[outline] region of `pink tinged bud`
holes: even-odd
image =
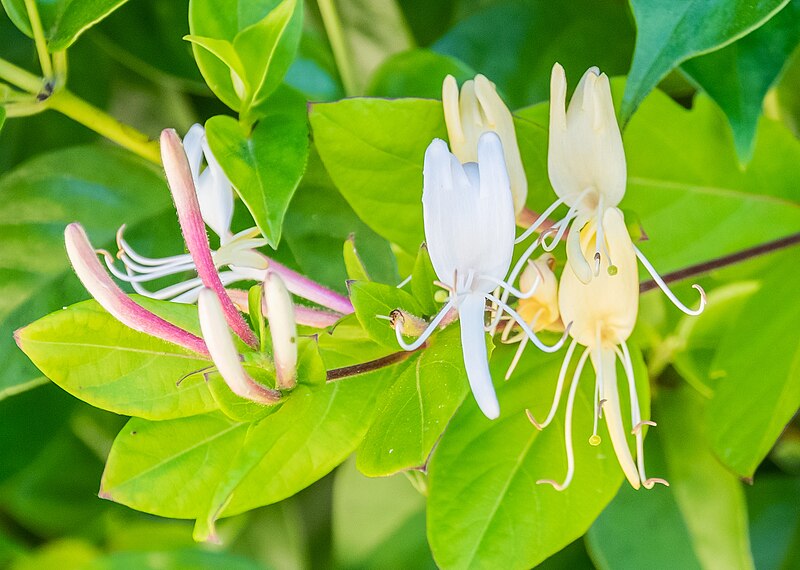
[[[162,159],[170,189],[172,193],[185,242],[195,264],[197,272],[204,286],[213,291],[217,296],[221,305],[225,319],[232,330],[245,342],[253,348],[259,348],[258,339],[248,326],[226,293],[212,258],[211,252],[188,160],[180,139],[173,129],[165,129],[160,136]]]
[[[272,272],[268,272],[264,282],[264,295],[266,306],[266,315],[269,324],[272,343],[274,363],[276,368],[277,382],[278,387],[282,389],[291,389],[296,385],[297,349],[297,333],[295,321],[294,306],[289,292],[280,276]]]
[[[204,288],[200,293],[198,299],[198,307],[201,330],[216,368],[233,393],[243,398],[266,405],[272,405],[278,402],[281,397],[280,392],[266,387],[253,380],[245,371],[242,365],[227,324],[221,303],[214,291]]]
[[[65,228],[65,241],[68,256],[75,272],[86,289],[103,308],[122,323],[132,329],[161,339],[185,348],[204,356],[210,356],[204,340],[172,324],[142,307],[124,293],[113,281],[98,260],[95,252],[81,224],[73,223]]]

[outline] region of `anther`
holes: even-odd
[[[641,484],[647,489],[652,489],[656,484],[660,484],[669,487],[670,485],[668,481],[664,479],[660,478],[648,478]]]
[[[599,445],[600,445],[601,441],[602,441],[600,436],[596,434],[593,434],[588,440],[589,444],[595,447]]]
[[[634,435],[641,431],[644,425],[652,426],[653,427],[657,426],[656,422],[649,420],[642,420],[634,426],[631,432]]]
[[[613,265],[609,265],[607,269],[608,275],[613,276],[617,274],[618,270],[617,266]]]
[[[526,408],[525,411],[527,417],[531,424],[539,430],[541,431],[544,428],[537,421],[530,410]]]

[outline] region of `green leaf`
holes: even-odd
[[[399,349],[395,333],[388,319],[391,312],[396,309],[401,309],[417,316],[421,316],[422,309],[415,299],[408,293],[393,286],[371,282],[352,282],[350,286],[350,298],[353,304],[357,318],[365,330],[373,340],[386,347]]]
[[[105,467],[99,496],[147,513],[174,518],[196,518],[213,493],[216,483],[230,467],[245,439],[249,424],[235,422],[219,412],[156,422],[138,418],[131,419],[115,439]]]
[[[6,111],[4,107],[0,106],[0,131],[1,131],[6,119]]]
[[[749,299],[722,339],[713,364],[715,370],[721,370],[721,377],[708,409],[708,427],[711,446],[724,464],[742,477],[752,477],[757,467],[769,451],[800,405],[800,343],[796,330],[800,315],[800,304],[786,301],[796,296],[796,267],[800,260],[800,252],[790,251],[775,258],[771,269],[764,277],[761,289]]]
[[[603,423],[599,433],[604,441],[596,448],[586,441],[592,432],[594,381],[594,370],[584,370],[574,407],[575,476],[570,486],[562,492],[535,482],[541,479],[562,479],[566,471],[564,432],[564,403],[551,426],[540,432],[531,424],[523,411],[528,407],[536,417],[545,417],[563,356],[530,352],[522,360],[510,382],[496,385],[501,411],[499,420],[491,421],[483,416],[472,399],[468,398],[456,414],[433,454],[428,467],[428,538],[439,567],[531,568],[582,535],[614,495],[623,477]],[[649,396],[646,372],[638,349],[631,347],[643,417],[649,417]],[[502,346],[497,348],[491,364],[494,378],[499,380],[517,347]],[[620,389],[620,398],[624,418],[628,408],[627,391]]]
[[[343,250],[343,257],[347,274],[349,280],[364,281],[369,281],[371,280],[367,271],[357,252],[355,242],[354,236],[350,235],[344,243]]]
[[[305,112],[305,101],[299,94],[287,88],[272,98],[269,109],[250,134],[233,117],[219,116],[209,119],[206,124],[206,133],[212,151],[271,246],[277,247],[281,237],[283,220],[292,197],[305,170],[308,153],[308,128]]]
[[[777,568],[788,569],[797,565],[797,538],[800,534],[800,479],[785,477],[774,474],[766,474],[757,479],[754,485],[745,489],[750,517],[750,533],[753,556],[756,568]]]
[[[128,0],[98,0],[84,1],[62,0],[36,0],[38,10],[49,52],[53,52],[65,50],[85,31],[103,19]],[[31,26],[24,0],[0,0],[9,17],[18,28],[29,37],[33,37]]]
[[[354,210],[375,232],[409,252],[415,252],[423,240],[421,197],[422,191],[422,165],[425,150],[434,137],[446,138],[441,102],[418,99],[385,100],[381,99],[354,98],[333,103],[315,104],[311,106],[310,119],[316,146],[328,172],[339,190]]]
[[[766,93],[779,78],[791,55],[800,41],[800,2],[794,0],[763,26],[730,45],[707,55],[688,60],[680,68],[720,106],[725,113],[731,126],[738,156],[744,164],[751,158],[754,146],[757,126]]]
[[[637,26],[636,45],[624,97],[621,104],[620,115],[623,124],[627,122],[645,97],[670,71],[688,58],[721,48],[756,29],[783,8],[789,0],[735,0],[721,4],[683,0],[666,3],[655,0],[630,0]]]
[[[424,514],[425,499],[404,476],[368,478],[360,474],[351,459],[336,470],[333,486],[333,534],[334,556],[339,568],[435,568],[426,542]]]
[[[190,39],[197,64],[209,87],[226,105],[239,112],[248,123],[271,110],[268,104],[261,106],[281,82],[297,50],[302,28],[302,3],[295,0],[260,0],[248,2],[237,0],[192,0],[189,10]],[[230,72],[232,68],[244,84],[237,86]]]
[[[667,479],[690,534],[692,546],[702,567],[741,568],[754,568],[750,552],[745,497],[740,481],[720,464],[708,446],[706,418],[711,409],[704,409],[706,403],[699,395],[686,388],[662,392],[655,405],[654,414],[660,425],[654,431],[662,443],[668,463]]]
[[[420,248],[415,262],[410,282],[411,290],[413,296],[423,309],[424,315],[433,317],[440,308],[440,304],[435,301],[436,293],[444,290],[434,284],[438,278],[434,270],[427,247],[424,243]]]
[[[288,210],[284,227],[284,246],[279,253],[290,252],[295,265],[307,276],[342,292],[346,290],[347,273],[341,254],[343,241],[352,235],[358,244],[359,256],[370,276],[377,281],[391,283],[399,281],[396,261],[388,242],[373,231],[358,217],[334,186],[313,146],[306,172]]]
[[[335,9],[339,17],[344,42],[347,53],[347,63],[350,75],[348,88],[348,94],[362,94],[373,71],[390,55],[412,48],[414,43],[411,33],[395,0],[337,0]]]
[[[81,570],[132,570],[138,568],[150,568],[156,562],[159,569],[168,570],[216,570],[222,568],[229,570],[262,570],[263,566],[254,561],[230,553],[207,551],[195,549],[177,549],[179,550],[155,551],[118,552],[97,558],[85,566],[81,566]]]
[[[405,469],[423,468],[434,446],[441,436],[450,420],[469,392],[469,387],[462,355],[459,326],[450,326],[445,331],[432,337],[424,351],[409,364],[388,390],[379,403],[376,420],[370,428],[358,453],[358,467],[361,472],[372,477],[389,475]]]
[[[312,390],[302,386],[297,388],[278,411],[250,428],[238,454],[226,464],[225,473],[217,480],[211,497],[197,497],[196,504],[198,521],[195,531],[195,537],[204,538],[214,534],[214,523],[218,517],[232,515],[285,499],[320,479],[347,458],[361,441],[373,417],[375,398],[385,389],[393,370],[389,367],[369,374],[337,381]]]
[[[634,33],[625,5],[621,2],[598,2],[591,0],[572,0],[568,2],[553,2],[546,0],[518,0],[501,3],[476,12],[456,25],[432,46],[433,50],[458,59],[496,83],[512,109],[549,99],[549,85],[552,66],[557,61],[564,65],[570,85],[575,85],[586,69],[595,64],[610,75],[621,75],[627,71],[632,53]]]
[[[474,70],[454,57],[437,53],[429,50],[412,50],[396,54],[386,59],[373,75],[367,90],[368,95],[378,97],[412,97],[441,99],[442,85],[444,79],[448,74],[452,75],[461,83],[476,76]]]
[[[127,238],[146,255],[174,254],[179,232],[169,194],[159,170],[126,152],[106,147],[78,147],[41,155],[5,174],[0,180],[0,199],[9,206],[0,212],[0,303],[0,358],[4,363],[0,376],[0,399],[46,381],[41,374],[17,348],[11,336],[14,330],[50,312],[89,296],[72,273],[63,248],[63,228],[70,222],[81,221],[97,247],[113,247],[115,234],[120,225],[127,223]]]
[[[128,328],[105,311],[92,299],[48,315],[15,333],[18,344],[29,358],[50,378],[63,389],[96,407],[121,414],[153,419],[167,419],[203,413],[215,409],[216,405],[201,375],[194,375],[177,384],[181,378],[208,367],[210,363],[186,349]],[[197,330],[197,314],[195,306],[147,300],[137,299],[150,308],[158,308],[161,316],[179,326]]]

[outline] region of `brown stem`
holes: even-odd
[[[755,257],[783,249],[800,243],[800,232],[792,235],[756,246],[731,254],[687,267],[661,276],[665,283],[669,283],[704,274],[710,271],[731,265]],[[640,283],[640,294],[658,287],[654,280],[648,280]]]
[[[399,351],[377,359],[349,366],[327,370],[327,381],[332,382],[344,378],[363,374],[396,364],[403,361],[415,352],[425,348],[427,343],[414,351]]]

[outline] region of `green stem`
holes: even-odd
[[[33,94],[37,94],[41,91],[43,84],[42,79],[31,73],[5,60],[0,59],[0,79],[28,92]]]
[[[52,62],[47,47],[47,43],[44,34],[37,6],[35,0],[25,0],[25,4],[29,19],[41,68],[45,78],[51,78],[53,74]]]
[[[54,109],[140,156],[156,164],[160,164],[160,153],[158,144],[139,131],[118,121],[103,111],[95,107],[66,90],[62,90],[52,95],[48,101],[50,108]]]
[[[354,74],[350,64],[349,50],[348,50],[342,27],[341,22],[336,11],[333,0],[318,0],[317,2],[322,18],[323,22],[336,62],[346,95],[351,96],[357,93]]]

